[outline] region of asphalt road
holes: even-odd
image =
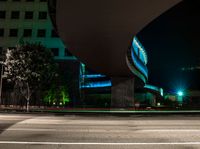
[[[0,114],[0,149],[80,149],[136,149],[140,148],[145,149],[194,149],[200,149],[200,118],[198,115],[194,116],[188,115],[162,115],[158,116],[148,115],[117,116],[109,115],[62,115],[58,116],[54,115],[9,114],[8,114]]]

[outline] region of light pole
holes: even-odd
[[[179,91],[177,92],[178,98],[179,107],[180,106],[182,106],[184,93],[182,92],[184,91]]]
[[[3,65],[1,61],[1,72],[0,85],[0,106],[2,103],[2,88],[3,74]]]

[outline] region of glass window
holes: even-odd
[[[51,35],[51,37],[59,37],[56,31],[54,30],[52,30]]]
[[[140,50],[139,55],[139,57],[142,62],[145,63],[145,59],[144,52],[143,54]]]
[[[18,30],[16,29],[10,29],[9,36],[12,37],[17,37],[18,33]]]
[[[38,29],[37,36],[38,37],[45,37],[46,35],[46,30],[44,29]]]
[[[66,47],[65,50],[65,56],[73,56]]]
[[[51,52],[52,52],[54,56],[58,56],[59,54],[59,48],[51,48]]]
[[[37,18],[42,19],[47,19],[47,12],[43,11],[40,11],[39,13],[39,17]]]
[[[25,19],[33,19],[33,11],[26,11],[25,14]]]
[[[20,13],[19,11],[12,11],[11,14],[11,19],[19,19]]]
[[[0,54],[3,54],[3,47],[0,47]]]
[[[0,11],[0,19],[5,19],[6,15],[6,11]]]
[[[0,28],[0,37],[3,37],[4,35],[4,29],[2,28]]]
[[[32,29],[24,29],[23,36],[24,37],[31,37],[32,35]]]

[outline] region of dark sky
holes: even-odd
[[[188,67],[195,66],[200,64],[200,0],[187,0],[180,3],[165,13],[155,20],[145,28],[138,34],[138,37],[145,48],[148,54],[149,83],[163,87],[166,89],[170,89],[175,90],[178,88],[188,89],[191,88],[199,88],[200,82],[200,73],[198,75],[196,70],[188,72],[189,71],[181,71],[181,67]]]

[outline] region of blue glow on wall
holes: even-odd
[[[134,37],[132,44],[132,46],[134,50],[134,51],[141,61],[146,65],[148,61],[147,55],[145,49],[144,48],[137,38],[138,37]]]
[[[143,87],[147,89],[153,90],[160,93],[161,96],[163,96],[163,89],[152,85],[147,84]]]
[[[136,36],[133,40],[131,54],[132,59],[134,64],[139,71],[147,78],[148,78],[148,71],[146,66],[147,62],[147,56],[146,52],[144,48],[141,44],[137,38]]]
[[[131,55],[132,57],[132,59],[135,65],[138,69],[140,71],[143,73],[143,76],[144,74],[147,79],[148,77],[148,72],[147,68],[141,61],[132,49]]]

